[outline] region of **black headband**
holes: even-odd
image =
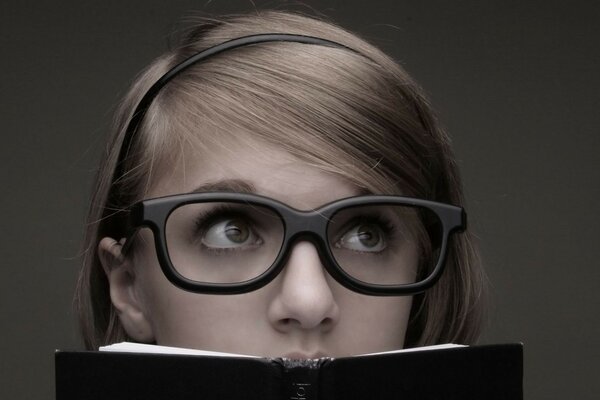
[[[241,37],[230,40],[201,51],[185,60],[172,68],[150,87],[138,104],[129,122],[122,142],[120,151],[113,180],[120,178],[123,174],[123,164],[127,156],[135,134],[153,100],[164,86],[176,76],[187,68],[212,56],[232,49],[248,45],[267,42],[292,42],[342,48],[358,53],[358,52],[344,45],[325,39],[309,36],[293,34],[281,34],[271,33],[269,34],[260,34]]]

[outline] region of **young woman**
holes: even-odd
[[[349,355],[446,342],[471,343],[478,337],[482,311],[482,275],[464,214],[460,180],[447,135],[442,131],[419,87],[398,64],[373,46],[333,24],[291,13],[267,11],[201,22],[179,44],[154,62],[137,78],[116,113],[116,123],[103,156],[89,214],[86,252],[76,298],[87,348],[125,340],[266,356],[312,357]]]

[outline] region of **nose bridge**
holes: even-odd
[[[289,264],[294,250],[299,243],[304,243],[311,244],[316,251],[322,272],[326,275],[325,270],[333,273],[330,259],[328,255],[327,231],[328,217],[317,210],[307,211],[291,210],[292,214],[290,219],[288,215],[286,231],[286,246],[283,257],[285,265]]]
[[[301,244],[300,248],[304,248],[303,251],[307,250],[304,246],[310,246],[316,256],[316,260],[319,264],[319,267],[325,275],[325,270],[329,270],[328,265],[329,261],[326,252],[327,240],[325,230],[323,227],[310,221],[302,226],[296,226],[294,230],[288,235],[287,243],[287,247],[285,250],[284,264],[287,266],[283,269],[288,269],[291,261],[296,261],[291,258],[293,258],[295,249]]]
[[[312,243],[319,255],[322,262],[326,263],[326,258],[324,254],[324,247],[327,246],[327,217],[316,211],[299,211],[295,210],[287,222],[287,229],[288,255],[297,243],[306,241]]]
[[[326,272],[324,268],[319,250],[319,239],[313,234],[308,233],[296,235],[289,243],[289,253],[284,270],[284,275],[296,274],[297,275],[307,275],[304,279],[309,278],[313,279],[319,277],[325,278]]]
[[[322,248],[325,244],[323,240],[324,238],[309,227],[304,230],[298,231],[294,234],[289,237],[288,242],[288,255],[292,256],[291,255],[298,244],[302,243],[312,245],[322,263],[324,256],[322,253]]]
[[[282,272],[280,289],[273,312],[274,322],[281,328],[289,329],[293,326],[298,326],[304,329],[313,329],[320,326],[325,327],[329,326],[337,319],[338,309],[327,275],[321,261],[321,255],[318,250],[318,236],[308,230],[304,231],[298,231],[290,241],[289,254]]]

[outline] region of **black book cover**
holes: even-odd
[[[335,400],[363,399],[476,400],[522,400],[522,344],[507,344],[465,347],[331,359],[305,360],[229,357],[135,353],[58,351],[55,355],[57,400],[136,400],[230,399]]]

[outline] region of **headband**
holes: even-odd
[[[163,87],[176,76],[191,66],[204,60],[210,57],[235,48],[261,43],[270,42],[291,42],[341,48],[357,53],[357,51],[344,45],[325,39],[309,36],[293,34],[282,34],[271,33],[267,34],[259,34],[235,38],[198,52],[172,68],[152,85],[139,102],[127,126],[120,150],[113,181],[123,175],[123,164],[128,154],[136,132],[153,101]]]

